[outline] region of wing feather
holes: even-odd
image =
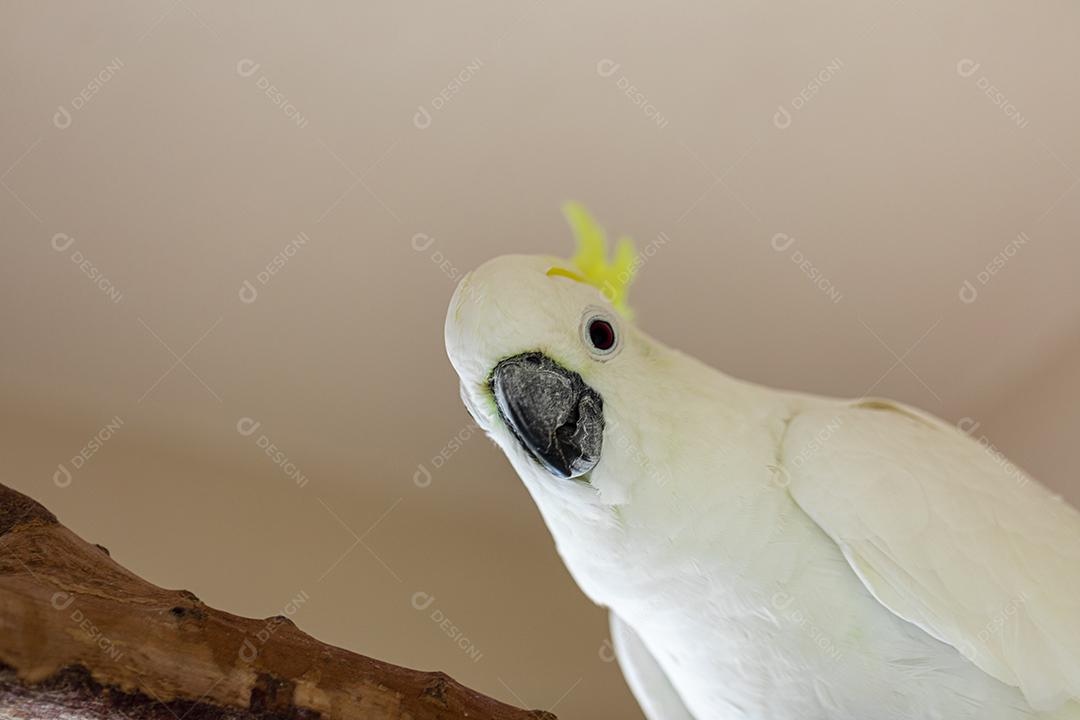
[[[695,720],[688,710],[667,676],[635,631],[611,611],[610,620],[612,639],[616,654],[626,680],[648,720]]]
[[[1036,710],[1052,710],[1069,699],[1080,700],[1080,513],[1007,461],[998,451],[937,419],[898,404],[878,400],[805,411],[791,420],[782,447],[782,463],[789,475],[791,496],[840,547],[848,562],[870,592],[889,610],[956,648],[989,675],[1019,688]]]

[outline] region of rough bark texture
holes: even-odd
[[[107,718],[111,720],[305,719],[393,719],[438,720],[464,717],[495,720],[554,720],[548,712],[520,710],[467,689],[444,674],[409,670],[326,645],[299,631],[288,618],[246,619],[208,607],[190,592],[165,590],[146,582],[113,561],[105,548],[87,543],[59,523],[55,516],[35,501],[0,484],[0,718]]]

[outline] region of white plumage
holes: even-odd
[[[1080,695],[1080,525],[1076,511],[989,449],[981,446],[955,428],[909,408],[882,402],[837,411],[823,408],[799,414],[790,425],[784,451],[807,452],[801,466],[791,470],[791,493],[802,509],[836,542],[851,566],[874,596],[891,611],[958,649],[984,671],[1006,684],[1018,686],[1035,709],[1050,710]],[[817,451],[806,450],[815,437],[831,425],[837,427]]]
[[[1080,720],[1080,514],[963,433],[932,417],[884,400],[843,401],[769,389],[733,379],[647,337],[625,319],[614,320],[621,344],[617,354],[600,358],[584,344],[580,330],[583,313],[608,304],[597,288],[550,269],[567,265],[559,258],[515,256],[489,262],[463,279],[449,308],[446,345],[469,409],[506,454],[536,501],[568,568],[588,597],[613,611],[613,639],[626,676],[649,719],[890,720],[929,718],[956,720]],[[540,353],[579,376],[603,398],[603,447],[599,463],[586,475],[571,480],[555,477],[522,445],[492,398],[492,373],[499,361],[524,353]]]

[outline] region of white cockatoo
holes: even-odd
[[[1080,514],[992,450],[951,425],[916,409],[882,399],[840,400],[767,388],[730,377],[649,337],[631,322],[625,290],[639,262],[628,241],[621,241],[609,263],[603,233],[579,205],[566,211],[581,244],[576,257],[504,256],[488,262],[461,279],[448,311],[444,337],[465,405],[507,456],[532,495],[571,574],[591,600],[610,609],[613,644],[627,680],[649,720],[913,720],[1080,719]]]

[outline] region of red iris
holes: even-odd
[[[616,337],[613,326],[607,321],[600,319],[595,319],[590,322],[588,329],[590,341],[597,350],[604,351],[610,350],[615,344]]]

